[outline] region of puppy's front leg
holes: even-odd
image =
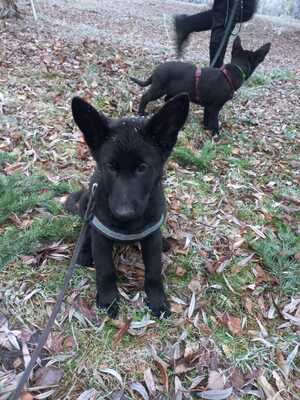
[[[96,279],[97,295],[96,299],[98,307],[107,310],[108,315],[112,318],[116,317],[118,313],[118,293],[116,281],[116,273],[112,255],[113,251],[113,242],[105,237],[100,233],[92,229],[91,233],[92,241],[92,254],[96,269]]]
[[[145,269],[145,290],[147,297],[147,304],[155,316],[159,317],[163,315],[167,318],[170,314],[170,308],[164,292],[162,274],[162,262],[161,258],[162,252],[162,236],[160,230],[159,230],[141,241],[142,253]]]
[[[208,108],[208,129],[212,131],[212,135],[216,137],[219,133],[219,115],[220,109],[219,109],[212,107],[210,108]]]
[[[203,124],[205,128],[208,128],[209,114],[208,109],[206,106],[204,109]]]

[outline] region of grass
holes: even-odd
[[[70,391],[69,397],[77,399],[83,391],[96,388],[101,399],[108,398],[118,386],[116,379],[100,371],[104,368],[113,368],[120,373],[125,383],[126,394],[133,398],[127,389],[130,382],[137,381],[145,386],[144,371],[150,367],[157,382],[162,380],[152,354],[153,350],[166,363],[170,387],[174,390],[174,351],[179,352],[180,357],[192,347],[201,355],[194,369],[178,375],[186,390],[199,374],[205,377],[203,389],[211,369],[222,371],[229,387],[232,369],[236,366],[242,374],[252,373],[254,368],[261,368],[276,391],[276,384],[272,376],[273,371],[281,372],[278,362],[278,348],[286,361],[298,341],[297,330],[293,325],[278,329],[284,321],[276,311],[273,319],[268,319],[267,314],[272,305],[271,297],[278,299],[277,304],[280,310],[300,292],[299,261],[299,213],[286,213],[280,195],[285,194],[298,198],[297,170],[288,163],[298,160],[297,151],[299,136],[296,122],[287,119],[280,95],[283,89],[292,95],[288,86],[295,78],[292,72],[275,70],[271,73],[255,72],[245,87],[246,96],[238,96],[221,111],[222,138],[218,144],[210,143],[199,121],[203,111],[193,107],[188,122],[180,136],[167,169],[165,182],[169,216],[164,232],[173,239],[171,251],[163,255],[168,295],[175,310],[169,320],[155,320],[155,325],[124,334],[115,346],[114,341],[120,328],[95,307],[95,270],[78,268],[73,277],[53,332],[75,341],[72,349],[47,352],[48,360],[64,371],[64,377],[54,398],[62,398]],[[18,61],[26,82],[39,96],[33,98],[28,109],[22,92],[11,95],[25,117],[4,134],[11,140],[11,132],[24,132],[25,141],[14,142],[14,153],[0,152],[0,168],[18,161],[28,163],[28,145],[39,155],[34,167],[29,163],[25,174],[0,175],[0,287],[1,313],[8,315],[10,328],[16,330],[27,328],[36,333],[43,327],[61,285],[70,252],[78,234],[79,220],[65,213],[58,199],[89,176],[92,164],[86,160],[77,160],[76,142],[59,134],[71,129],[70,99],[74,94],[74,86],[108,116],[129,114],[133,88],[121,66],[128,61],[144,71],[144,60],[136,54],[118,52],[118,57],[106,56],[114,61],[117,73],[111,74],[105,72],[105,56],[101,56],[104,65],[99,64],[98,44],[86,41],[84,46],[76,45],[78,68],[64,62],[64,73],[54,69],[38,75],[38,79],[32,79],[33,66]],[[144,275],[140,270],[141,256],[139,249],[124,247],[116,257],[119,267],[119,285],[131,300],[122,298],[119,325],[128,317],[136,322],[151,317],[143,301],[143,292],[134,300]],[[295,359],[288,379],[284,380],[283,396],[288,400],[288,391],[299,398],[293,383],[297,378],[299,362]],[[242,335],[234,335],[221,319],[224,313],[243,321]],[[279,280],[277,285],[267,282],[257,283],[255,272],[257,265]],[[68,247],[61,251],[66,258],[59,260],[52,259],[47,251],[52,244]],[[269,97],[263,95],[272,83],[272,105],[267,114],[261,113]],[[74,295],[78,295],[87,307],[74,313]],[[262,341],[254,341],[262,338],[257,319],[261,320],[268,333],[263,339],[270,343],[270,348]],[[227,264],[222,272],[209,271],[209,265],[220,265],[225,260]],[[193,296],[190,283],[199,285],[195,293],[195,308],[189,317]],[[59,48],[62,58],[72,53],[64,44]],[[28,256],[39,257],[43,248],[44,254],[39,262],[28,263]],[[65,177],[55,185],[45,175]],[[95,320],[88,324],[84,318],[89,311],[94,314]],[[12,67],[7,85],[19,75]],[[255,396],[237,394],[244,400],[254,400]],[[48,45],[44,48],[50,58],[55,54]],[[246,309],[245,298],[252,302],[252,310]],[[98,82],[97,73],[101,78],[101,90],[92,83]],[[145,54],[149,69],[154,60]],[[272,136],[272,127],[283,127]],[[260,231],[256,234],[249,226],[254,226]],[[274,188],[268,186],[269,182],[275,182]],[[41,50],[36,48],[36,58]],[[49,105],[49,98],[56,100]],[[251,260],[243,263],[252,254]]]
[[[55,199],[56,196],[61,195],[71,189],[69,183],[63,182],[56,184],[50,183],[45,176],[35,174],[25,177],[19,174],[8,176],[4,176],[0,177],[0,222],[7,225],[12,217],[17,218],[20,222],[21,226],[8,225],[5,230],[0,239],[0,268],[10,263],[22,255],[31,254],[38,250],[42,245],[49,242],[63,239],[66,240],[74,240],[78,231],[78,223],[77,219],[71,216],[62,215],[62,207]]]
[[[199,170],[208,171],[211,163],[215,156],[215,152],[214,145],[210,142],[206,142],[203,146],[201,150],[199,157],[191,150],[185,147],[181,146],[176,146],[172,153],[172,158],[176,161],[181,165],[187,167],[195,167]]]
[[[268,271],[274,276],[279,279],[280,286],[284,294],[289,295],[297,295],[300,291],[300,263],[295,257],[300,251],[300,236],[295,234],[290,227],[280,222],[276,223],[276,231],[269,233],[266,239],[257,241],[250,241],[249,244],[262,260],[264,267]]]

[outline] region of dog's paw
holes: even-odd
[[[103,294],[99,294],[99,292],[97,292],[96,301],[97,307],[103,310],[105,310],[110,318],[115,319],[117,318],[119,310],[118,300],[118,296],[112,293],[107,294],[101,293]]]
[[[147,296],[145,301],[147,306],[149,307],[153,315],[158,318],[166,318],[170,316],[171,314],[169,302],[168,302],[163,289],[162,287],[157,287],[153,288],[152,286],[152,289],[147,288],[146,292]]]
[[[167,318],[171,315],[170,306],[167,300],[166,299],[162,299],[162,302],[158,302],[157,300],[154,301],[149,298],[146,298],[146,303],[149,308],[154,316],[161,319],[162,318]]]

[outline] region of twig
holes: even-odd
[[[37,23],[37,15],[35,7],[34,2],[33,0],[30,0],[33,14],[34,18],[34,19]]]

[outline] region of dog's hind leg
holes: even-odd
[[[98,308],[105,309],[111,318],[116,318],[118,311],[118,299],[117,280],[115,268],[113,261],[113,242],[105,237],[99,232],[92,229],[91,233],[92,243],[92,252],[93,258],[96,268],[96,279],[97,295],[96,300]]]
[[[162,248],[162,236],[160,230],[159,230],[141,241],[142,253],[143,259],[145,266],[145,290],[147,297],[147,304],[155,316],[159,317],[163,316],[167,318],[170,314],[170,308],[163,288],[162,269],[162,262],[161,258]]]
[[[165,92],[160,86],[156,86],[152,84],[150,88],[144,94],[141,99],[138,112],[139,115],[145,115],[145,109],[148,103],[161,97],[165,94]]]

